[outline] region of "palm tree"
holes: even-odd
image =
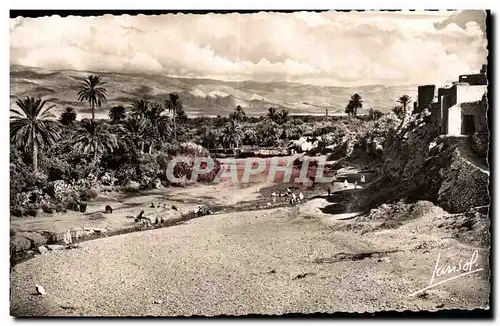
[[[376,120],[380,119],[383,115],[383,113],[381,111],[375,110],[372,108],[371,107],[368,111],[368,119],[371,120]]]
[[[80,124],[79,128],[75,132],[73,138],[73,143],[75,146],[76,150],[84,154],[89,152],[93,154],[93,162],[97,162],[97,156],[107,151],[111,152],[118,147],[116,136],[108,130],[106,124],[93,121],[87,119],[83,119]]]
[[[278,120],[278,110],[276,108],[272,107],[270,107],[268,111],[267,118],[272,121],[275,122]]]
[[[105,82],[102,82],[101,77],[96,75],[91,75],[84,79],[80,84],[78,95],[78,101],[82,102],[86,101],[90,104],[92,111],[92,121],[95,121],[95,106],[100,107],[102,103],[106,102],[106,89],[102,86],[106,84]]]
[[[124,107],[120,105],[119,106],[115,106],[110,109],[108,114],[113,123],[119,123],[126,118],[126,112]]]
[[[349,101],[345,109],[345,113],[349,116],[353,115],[354,110],[352,101]]]
[[[187,120],[188,117],[183,108],[184,107],[180,107],[176,110],[176,114],[175,115],[177,120],[179,121],[183,121]]]
[[[170,93],[169,96],[169,100],[168,98],[165,102],[165,107],[168,109],[169,113],[172,112],[173,120],[174,138],[177,142],[176,131],[176,114],[178,110],[182,110],[182,103],[179,97],[179,95],[174,93]]]
[[[411,97],[407,95],[402,95],[404,96],[399,97],[398,102],[399,103],[402,105],[404,111],[404,115],[406,118],[407,110],[407,106],[411,101]]]
[[[159,117],[164,110],[165,110],[162,104],[154,102],[151,102],[147,110],[144,115],[147,119],[152,120],[153,120]]]
[[[225,145],[229,145],[230,149],[231,147],[232,149],[234,144],[237,149],[239,146],[239,144],[243,136],[243,133],[239,124],[236,120],[232,120],[226,124],[224,131],[223,138],[223,142]]]
[[[411,97],[407,95],[400,96],[397,102],[400,103],[403,109],[402,119],[398,129],[399,130],[404,126],[408,114],[407,110],[407,106],[411,101]]]
[[[350,106],[350,109],[352,110],[352,114],[355,118],[357,115],[357,110],[358,108],[362,108],[362,104],[363,102],[361,97],[359,94],[355,93],[356,94],[352,95],[348,106]]]
[[[153,103],[150,108],[146,113],[146,118],[149,122],[149,125],[151,129],[151,133],[155,135],[155,137],[151,137],[151,142],[149,148],[149,154],[153,153],[152,152],[152,148],[154,147],[155,139],[158,138],[162,140],[166,139],[171,133],[171,129],[169,123],[169,118],[163,115],[161,115],[164,110],[164,108],[161,104],[157,103]]]
[[[243,109],[240,105],[238,105],[232,115],[233,116],[231,117],[240,122],[244,120],[246,118],[246,114]]]
[[[137,149],[141,148],[140,149],[141,153],[145,152],[144,151],[144,142],[152,136],[151,128],[150,124],[148,120],[139,116],[129,116],[124,122],[122,133],[122,137],[125,139],[131,140]]]
[[[278,119],[279,124],[281,124],[285,123],[288,119],[289,115],[289,111],[285,109],[281,109],[278,113]]]
[[[59,137],[59,124],[54,118],[50,111],[54,106],[44,107],[47,101],[39,98],[28,97],[25,99],[19,99],[15,102],[19,109],[15,108],[9,109],[13,115],[10,119],[10,136],[16,145],[32,149],[32,166],[35,174],[38,170],[38,148],[43,148],[54,143]]]
[[[396,116],[399,119],[403,119],[404,115],[404,111],[402,106],[398,105],[396,106],[392,109],[392,111]]]
[[[142,100],[135,100],[132,104],[132,115],[136,116],[145,117],[150,109],[151,102],[150,101],[141,99]]]
[[[60,123],[64,125],[69,125],[73,123],[76,119],[77,115],[74,109],[75,108],[67,107],[63,113],[61,115],[59,119]]]

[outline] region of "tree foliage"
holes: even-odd
[[[59,117],[59,122],[64,125],[69,125],[73,124],[76,120],[77,115],[75,110],[73,109],[75,108],[67,107],[61,114],[60,119]]]
[[[230,115],[230,119],[233,119],[239,122],[241,122],[245,120],[246,118],[246,114],[242,107],[239,104],[235,109],[235,111]]]
[[[362,98],[359,94],[355,93],[356,94],[352,95],[346,107],[345,112],[346,113],[350,116],[356,117],[357,115],[357,111],[360,107],[361,109],[363,104]]]
[[[122,121],[126,118],[126,112],[125,108],[121,105],[120,105],[110,108],[109,113],[108,115],[112,122],[116,124],[121,122]]]
[[[11,138],[17,147],[23,147],[32,151],[32,166],[35,173],[37,172],[38,164],[37,160],[38,156],[38,150],[55,143],[59,136],[60,124],[54,120],[54,115],[50,112],[55,106],[45,107],[47,101],[39,98],[28,97],[25,99],[20,99],[16,101],[17,108],[10,109],[12,115],[10,121],[10,134]]]
[[[224,145],[230,148],[234,148],[232,147],[238,148],[241,143],[241,140],[243,136],[243,132],[242,132],[240,124],[235,120],[231,120],[231,121],[227,123],[224,129],[222,140]]]
[[[372,108],[371,107],[368,111],[368,119],[371,120],[376,120],[380,119],[383,115],[383,113],[381,111],[375,110]]]
[[[178,94],[172,93],[170,93],[168,98],[165,102],[164,104],[167,109],[169,113],[172,113],[173,121],[173,125],[174,139],[177,140],[176,119],[179,114],[182,121],[183,120],[187,117],[183,109],[183,105],[181,100]]]
[[[83,119],[74,134],[73,141],[76,150],[84,154],[88,153],[92,153],[95,161],[99,155],[105,152],[111,152],[118,146],[117,141],[117,136],[108,131],[107,125],[103,122],[97,122],[87,119]]]
[[[101,77],[96,75],[90,75],[80,83],[78,94],[78,101],[83,102],[88,102],[91,107],[92,113],[92,120],[95,121],[95,107],[99,107],[106,102],[107,96],[107,90],[103,87],[106,83],[102,81]]]

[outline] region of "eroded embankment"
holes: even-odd
[[[384,203],[393,203],[400,200],[411,202],[422,200],[430,201],[443,208],[450,213],[463,213],[474,207],[489,205],[490,201],[488,189],[490,176],[486,166],[470,148],[467,137],[458,137],[438,136],[434,126],[427,123],[408,131],[405,136],[394,140],[381,159],[384,163],[377,169],[377,179],[367,188],[360,192],[356,202],[356,206],[363,209],[375,208]]]

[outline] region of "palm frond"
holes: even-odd
[[[29,97],[23,99],[19,99],[15,102],[19,109],[14,108],[10,110],[15,115],[11,117],[10,132],[10,136],[17,145],[30,147],[34,140],[40,148],[51,144],[58,138],[59,132],[59,124],[51,118],[55,118],[50,111],[56,106],[52,105],[47,107],[46,105],[47,101],[39,98]]]

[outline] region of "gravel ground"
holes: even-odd
[[[372,312],[382,310],[424,310],[487,307],[489,294],[487,250],[463,245],[441,234],[410,227],[365,234],[334,230],[319,219],[301,217],[300,211],[295,208],[280,208],[270,210],[208,216],[190,221],[184,225],[111,237],[83,243],[79,249],[50,252],[16,266],[11,275],[11,314],[17,316],[139,316],[276,314],[326,312]],[[428,286],[440,253],[440,265],[456,263],[469,259],[476,248],[479,254],[476,265],[482,267],[484,271],[455,279],[428,290],[423,295],[410,297],[410,293]],[[36,283],[42,285],[49,294],[42,296],[34,295]],[[435,280],[445,279],[458,274],[452,273]],[[387,254],[369,255],[374,252],[388,252]]]

